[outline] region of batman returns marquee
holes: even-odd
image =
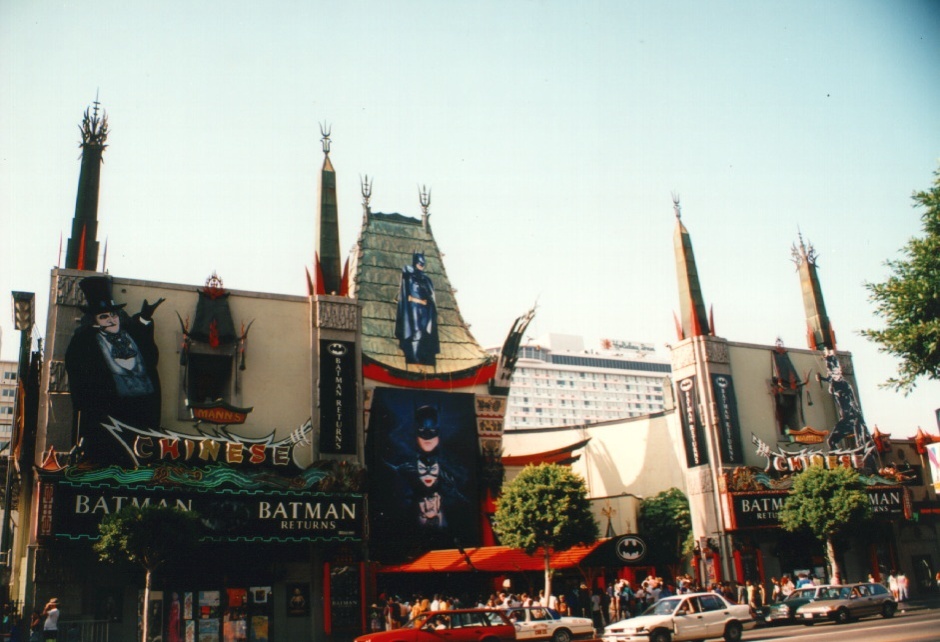
[[[148,505],[167,506],[198,513],[207,527],[209,540],[220,541],[239,539],[259,542],[322,541],[358,541],[362,539],[363,499],[360,495],[340,495],[321,493],[278,491],[234,491],[223,496],[194,489],[176,489],[133,484],[118,487],[64,478],[56,482],[43,482],[40,494],[40,522],[38,533],[39,538],[97,539],[98,528],[103,519],[129,505]]]

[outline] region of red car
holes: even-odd
[[[516,641],[515,626],[502,611],[486,609],[459,609],[446,611],[431,611],[423,613],[401,628],[367,634],[356,638],[354,642],[503,642]]]

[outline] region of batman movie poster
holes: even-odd
[[[479,460],[473,395],[383,388],[375,391],[370,417],[367,446],[370,462],[370,514],[372,529],[371,540],[378,545],[402,552],[479,545],[478,467]]]

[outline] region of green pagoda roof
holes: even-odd
[[[463,319],[444,267],[440,251],[429,227],[421,220],[395,213],[387,214],[368,211],[366,215],[357,245],[351,295],[357,298],[362,308],[362,350],[364,361],[372,361],[386,368],[396,376],[412,380],[470,376],[482,366],[494,363],[496,358],[488,355],[475,339]],[[433,282],[438,315],[440,350],[434,366],[407,363],[395,335],[396,317],[403,266],[411,266],[414,252],[423,253],[427,261],[425,271]]]

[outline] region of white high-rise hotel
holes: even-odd
[[[671,368],[669,360],[657,357],[651,344],[604,340],[597,350],[585,350],[583,337],[550,333],[545,338],[520,346],[518,362],[512,377],[505,429],[577,425],[651,414],[664,409],[664,386],[668,386]]]
[[[0,361],[0,450],[5,449],[11,438],[13,421],[14,403],[17,387],[17,363],[13,361]]]

